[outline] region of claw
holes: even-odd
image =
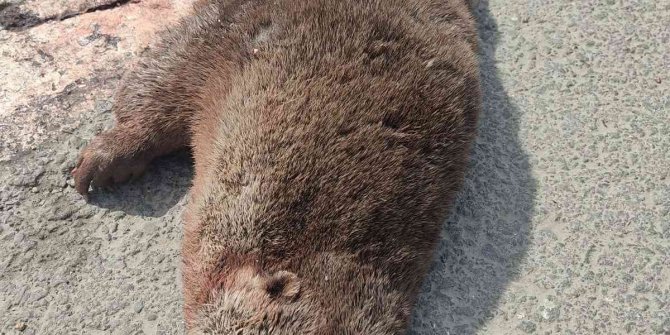
[[[88,195],[88,191],[90,184],[92,180],[92,176],[84,176],[78,175],[80,176],[75,176],[75,188],[78,193],[85,196]]]
[[[122,156],[117,148],[118,144],[112,142],[100,135],[89,144],[81,153],[77,160],[76,165],[71,171],[75,185],[75,189],[78,193],[87,198],[89,191],[89,187],[98,188],[106,188],[111,185],[125,182],[133,176],[140,175],[146,166],[146,162],[135,158]]]
[[[83,158],[80,158],[77,166],[72,172],[75,184],[75,188],[78,193],[85,196],[88,195],[88,189],[93,179],[93,175],[90,170],[91,170],[88,162],[84,162]]]

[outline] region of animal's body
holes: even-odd
[[[287,0],[265,1],[220,0],[196,2],[193,14],[162,36],[161,45],[148,53],[126,77],[115,99],[116,126],[94,139],[82,153],[74,173],[78,192],[86,194],[90,184],[101,185],[139,175],[153,158],[191,146],[195,162],[195,178],[184,217],[183,266],[186,322],[191,333],[244,334],[404,334],[412,307],[440,236],[441,226],[461,182],[480,107],[480,94],[475,23],[464,0]]]

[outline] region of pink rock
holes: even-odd
[[[0,14],[0,25],[8,28],[0,32],[0,128],[0,160],[6,160],[15,153],[38,146],[60,130],[72,127],[72,120],[77,120],[85,113],[92,113],[96,100],[111,100],[118,79],[134,60],[136,55],[149,46],[156,32],[189,12],[193,0],[171,0],[121,1],[122,5],[114,6],[118,1],[110,0],[28,0],[21,4],[6,8]]]

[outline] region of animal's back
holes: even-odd
[[[206,244],[226,246],[224,254],[252,255],[269,271],[289,268],[297,272],[321,252],[348,255],[360,263],[372,264],[390,277],[392,283],[414,291],[429,261],[443,218],[460,183],[479,108],[478,68],[474,25],[466,8],[448,1],[342,1],[322,0],[259,3],[251,25],[247,14],[237,24],[254,28],[240,30],[240,47],[250,57],[232,77],[224,100],[217,83],[205,87],[203,133],[196,126],[196,156],[217,164],[201,169],[203,194],[200,215],[219,218],[203,225]]]

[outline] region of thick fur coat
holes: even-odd
[[[217,0],[196,2],[193,14],[162,36],[159,46],[144,56],[125,78],[115,101],[116,127],[98,136],[83,150],[74,172],[77,190],[86,195],[90,184],[100,186],[139,175],[153,158],[190,146],[195,160],[195,177],[184,219],[183,261],[185,316],[190,334],[403,334],[422,280],[429,267],[442,224],[462,179],[480,108],[480,94],[475,23],[464,0]]]

